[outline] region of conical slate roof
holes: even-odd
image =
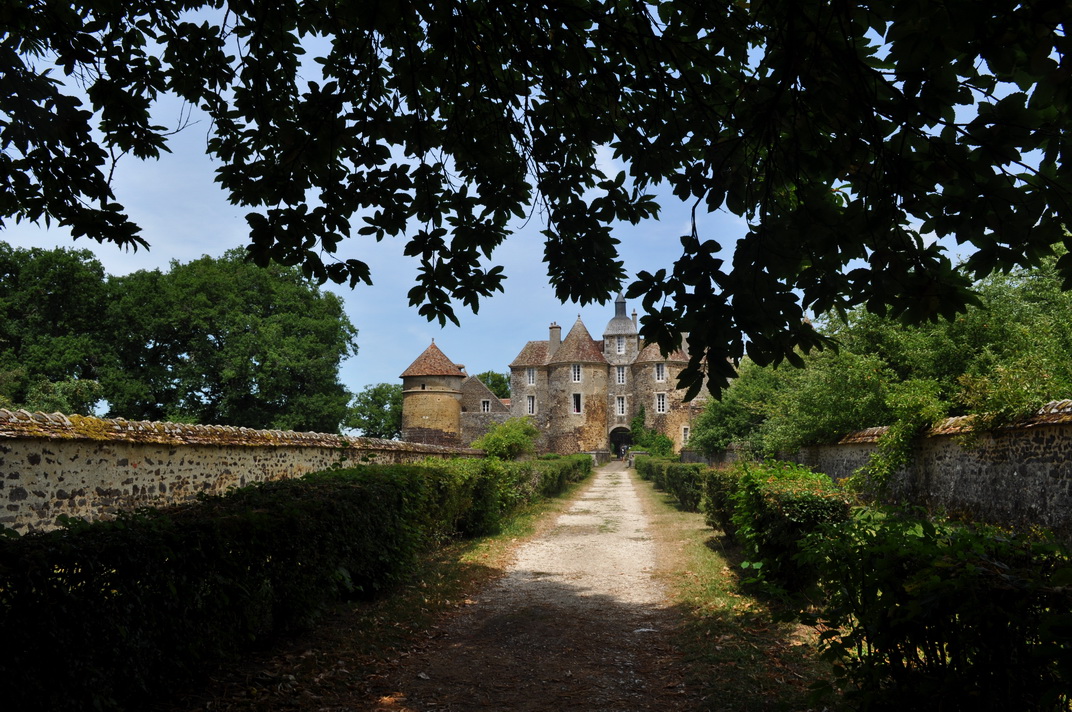
[[[568,362],[572,363],[583,362],[606,363],[601,349],[592,338],[579,316],[576,322],[548,363],[563,363]]]
[[[430,346],[401,374],[400,378],[420,376],[465,376],[459,366],[446,357],[433,341]]]

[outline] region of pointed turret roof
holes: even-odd
[[[609,321],[603,336],[630,335],[637,335],[637,328],[633,321],[626,313],[626,301],[623,293],[620,292],[615,302],[615,316]]]
[[[602,350],[593,339],[579,316],[577,320],[548,363],[581,362],[606,363]]]
[[[435,344],[434,338],[431,345],[401,374],[400,378],[419,376],[457,376],[462,377],[466,375],[459,366],[450,360]]]

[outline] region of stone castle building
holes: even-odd
[[[529,341],[510,365],[511,400],[500,401],[477,378],[467,376],[462,366],[453,363],[433,343],[403,374],[403,440],[428,443],[468,445],[493,423],[524,415],[532,419],[540,431],[537,447],[540,452],[572,453],[609,451],[615,453],[631,442],[630,423],[643,407],[646,427],[669,436],[678,451],[687,443],[692,425],[707,403],[703,394],[687,404],[683,399],[684,391],[675,388],[678,374],[689,360],[682,350],[663,356],[655,344],[646,344],[639,338],[635,312],[628,317],[624,296],[618,295],[613,316],[599,340],[594,339],[579,317],[563,339],[561,326],[552,323],[547,340]]]
[[[511,417],[509,402],[500,400],[482,381],[466,373],[464,365],[456,364],[444,355],[434,342],[401,374],[403,386],[402,440],[436,445],[467,446],[482,435],[494,423],[501,423]]]

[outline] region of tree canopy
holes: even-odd
[[[337,432],[346,415],[350,395],[337,378],[341,361],[356,351],[356,332],[335,294],[323,293],[296,269],[273,265],[265,270],[248,262],[240,249],[218,258],[205,257],[186,264],[173,263],[168,271],[153,270],[109,277],[89,251],[23,249],[0,245],[0,404],[52,411],[88,413],[104,399],[112,416],[153,420],[169,419],[250,427]]]
[[[502,373],[489,370],[476,375],[476,378],[485,384],[497,398],[502,399],[510,398],[511,390],[509,373]]]
[[[393,383],[380,383],[367,386],[354,396],[346,422],[347,426],[358,429],[364,437],[388,439],[399,439],[402,431],[402,414],[403,392],[401,384]]]
[[[888,317],[880,317],[859,308],[842,316],[830,313],[816,328],[838,340],[841,348],[803,356],[804,368],[760,367],[747,359],[720,401],[711,401],[693,429],[690,445],[712,454],[735,442],[763,455],[795,450],[799,446],[833,441],[849,432],[875,426],[892,426],[906,439],[941,417],[970,414],[982,428],[1028,415],[1051,400],[1072,399],[1072,293],[1062,290],[1054,256],[1038,268],[991,276],[975,285],[981,302],[953,320],[908,327]]]
[[[726,356],[770,364],[826,342],[805,315],[857,306],[918,322],[958,313],[973,301],[972,278],[1036,262],[1066,238],[1061,225],[1072,224],[1068,0],[938,0],[931,2],[800,0],[559,0],[542,4],[507,0],[428,0],[404,4],[226,0],[11,2],[0,19],[0,186],[0,220],[56,221],[78,235],[128,246],[146,244],[108,184],[116,157],[156,158],[177,126],[159,126],[151,108],[164,95],[176,96],[209,117],[207,152],[218,162],[217,179],[235,204],[248,208],[250,252],[260,264],[300,265],[309,277],[353,284],[372,280],[361,254],[365,241],[399,237],[420,268],[409,301],[430,319],[455,320],[454,302],[473,309],[504,284],[491,253],[527,218],[543,222],[548,278],[562,300],[606,301],[626,279],[613,227],[657,216],[656,192],[669,192],[695,216],[671,271],[640,272],[627,294],[644,301],[643,335],[670,350],[687,331],[692,361],[681,384],[700,388],[705,357],[715,390],[733,370]],[[726,209],[748,225],[732,250],[698,228],[697,214]],[[935,238],[955,242],[970,254],[964,272],[956,270]],[[607,147],[626,170],[605,176],[596,158]],[[1068,282],[1072,257],[1057,267]]]

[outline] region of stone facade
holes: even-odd
[[[402,437],[404,441],[457,447],[461,442],[462,385],[466,377],[463,368],[449,360],[436,345],[434,341],[400,376],[403,382],[403,398]]]
[[[492,425],[513,417],[530,417],[539,429],[538,451],[564,454],[617,452],[631,442],[630,423],[643,406],[646,427],[668,435],[677,451],[685,446],[693,422],[707,405],[705,392],[689,403],[683,400],[684,391],[674,388],[679,373],[688,363],[688,355],[681,350],[663,357],[656,345],[644,343],[639,337],[635,312],[628,317],[624,297],[617,297],[615,313],[598,341],[592,337],[580,317],[563,339],[561,326],[552,323],[547,340],[529,341],[510,365],[511,397],[508,402],[500,402],[478,379],[465,375],[464,367],[453,363],[433,343],[403,374],[403,440],[451,445],[472,443]]]
[[[464,365],[454,363],[436,346],[434,342],[402,373],[403,395],[402,437],[403,441],[454,447],[467,445],[484,434],[493,423],[502,423],[510,417],[509,406],[498,398],[477,378],[466,374]]]
[[[686,444],[693,422],[707,405],[704,394],[689,402],[683,400],[684,391],[674,388],[678,375],[688,362],[688,356],[681,350],[664,356],[654,344],[645,344],[638,334],[636,315],[627,316],[625,299],[620,295],[615,303],[615,313],[604,330],[601,341],[594,339],[579,317],[563,340],[560,325],[551,324],[548,340],[528,342],[511,364],[511,409],[514,417],[528,416],[533,419],[541,433],[538,448],[544,451],[562,453],[615,451],[631,442],[630,423],[643,406],[646,426],[668,436],[678,451]]]
[[[350,438],[330,434],[253,430],[244,428],[114,420],[0,410],[0,523],[21,533],[52,529],[61,515],[90,521],[142,506],[164,506],[191,501],[201,494],[221,494],[233,487],[259,482],[292,478],[339,465],[411,463],[430,457],[479,456],[479,451],[368,438]]]
[[[501,424],[511,417],[509,402],[500,399],[479,379],[474,376],[468,376],[461,384],[461,435],[463,443],[471,443],[486,433],[491,424]]]
[[[1034,416],[1016,424],[981,433],[972,433],[966,418],[951,418],[937,425],[919,441],[909,466],[895,475],[891,483],[891,500],[906,501],[955,516],[1003,525],[1020,526],[1036,524],[1052,529],[1064,540],[1072,543],[1072,400],[1051,403]],[[885,428],[875,428],[848,435],[837,444],[803,448],[796,458],[801,463],[840,480],[866,464]]]

